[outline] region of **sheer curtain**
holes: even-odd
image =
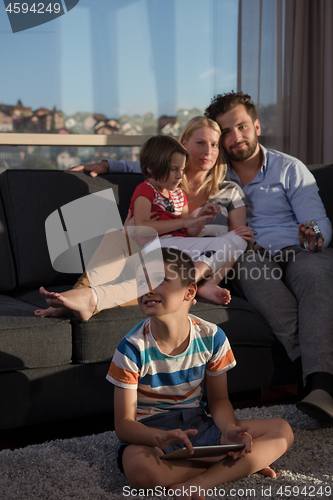
[[[324,163],[333,163],[333,0],[239,0],[238,61],[238,89],[250,94],[258,108],[259,116],[262,126],[263,143],[269,147],[276,148],[299,158],[307,164]]]

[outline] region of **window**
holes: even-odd
[[[176,136],[191,116],[202,114],[214,93],[227,91],[237,86],[237,38],[238,0],[97,0],[80,0],[76,6],[61,16],[45,24],[13,34],[4,6],[0,6],[0,34],[2,45],[6,50],[1,50],[0,61],[2,71],[0,111],[6,114],[10,122],[5,124],[14,132],[128,135],[132,136],[150,134],[162,131]]]

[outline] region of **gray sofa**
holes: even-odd
[[[121,307],[103,311],[87,322],[69,318],[37,318],[32,311],[47,306],[37,290],[42,285],[52,290],[65,291],[74,284],[78,276],[60,273],[52,268],[48,252],[45,233],[45,221],[49,214],[63,205],[80,197],[112,187],[123,219],[126,215],[131,195],[142,178],[141,174],[108,174],[94,179],[85,173],[29,170],[6,170],[0,177],[0,253],[1,257],[0,298],[0,430],[96,414],[113,412],[113,387],[105,378],[114,350],[122,337],[144,317],[137,306]],[[299,382],[301,373],[290,361],[263,318],[247,302],[232,291],[233,298],[229,306],[218,306],[211,303],[198,302],[191,310],[194,314],[218,324],[224,329],[231,342],[238,364],[229,374],[229,392],[233,394],[271,386]],[[312,169],[317,178],[321,195],[331,220],[333,216],[330,188],[333,178],[333,166],[317,166]]]

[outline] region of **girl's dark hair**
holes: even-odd
[[[140,164],[143,175],[147,178],[151,177],[157,180],[164,181],[169,177],[172,155],[175,153],[179,153],[184,155],[188,159],[189,155],[186,149],[173,137],[165,135],[159,135],[148,138],[141,147],[140,156]]]

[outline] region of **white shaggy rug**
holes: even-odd
[[[150,492],[150,496],[144,496],[141,491],[132,491],[124,477],[117,468],[114,453],[117,440],[114,432],[106,432],[102,434],[65,440],[58,440],[13,451],[7,450],[0,451],[0,500],[116,500],[130,498],[152,498],[156,499],[167,498],[161,491]],[[266,478],[257,474],[247,478],[223,485],[206,493],[207,498],[218,499],[299,499],[303,500],[317,498],[322,500],[333,498],[333,427],[319,424],[299,411],[292,405],[236,410],[236,418],[245,418],[283,417],[289,422],[294,432],[295,440],[289,452],[275,462],[274,469],[281,473],[281,477],[274,479]]]

